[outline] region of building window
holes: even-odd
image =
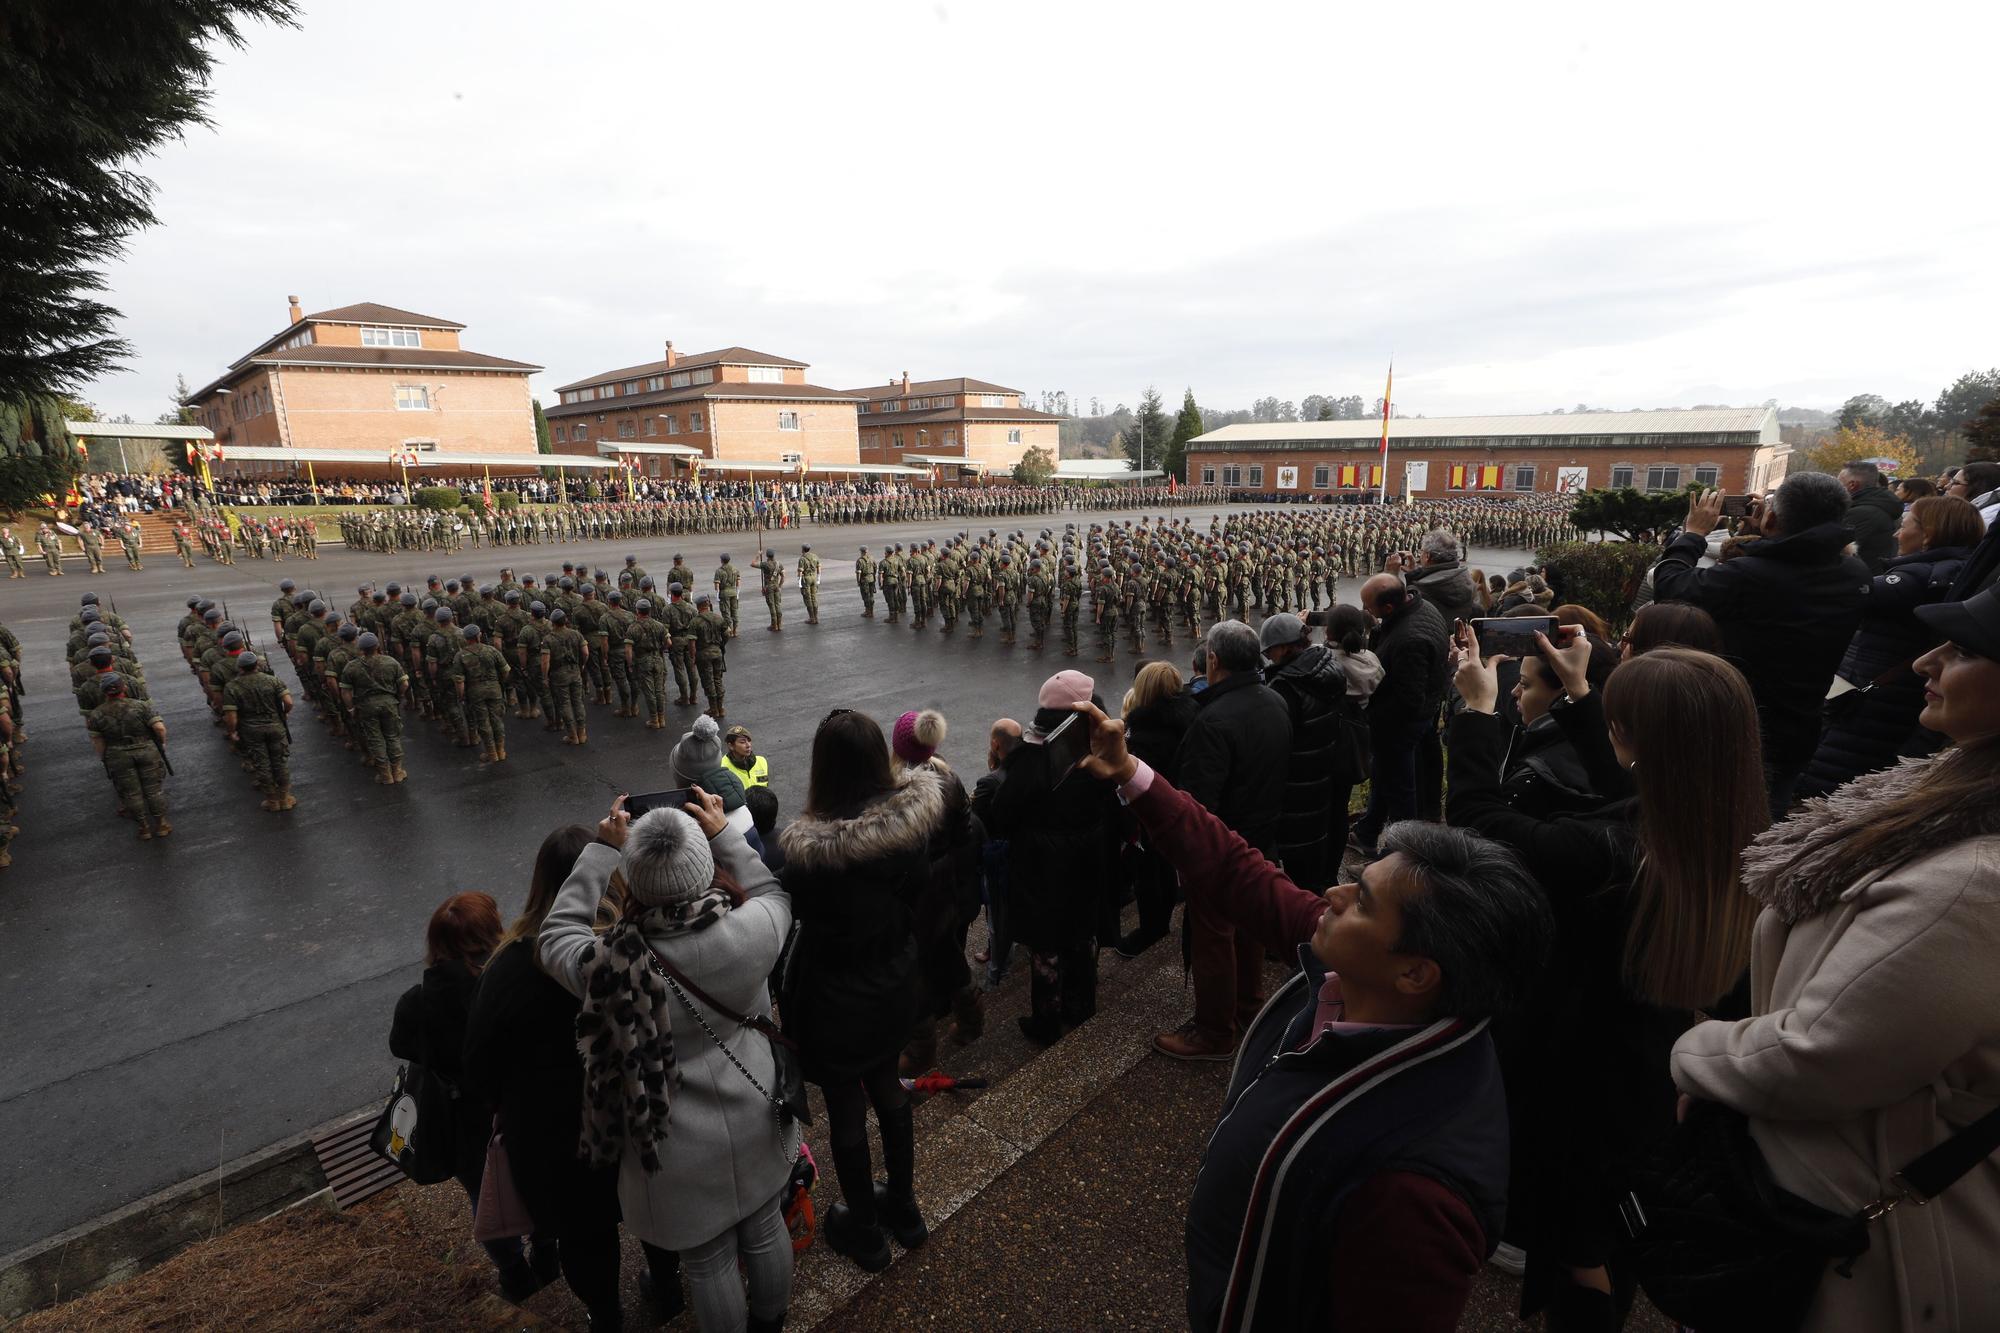
[[[711,369],[704,369],[691,372],[691,379],[693,384],[707,384],[713,382],[715,378],[715,372]]]
[[[588,424],[579,422],[572,427],[572,439],[576,441],[584,441],[588,439]]]
[[[1535,490],[1536,474],[1536,466],[1532,464],[1516,464],[1512,469],[1512,489],[1521,493]]]
[[[704,430],[703,413],[698,410],[691,410],[689,417],[689,433],[701,434]]]
[[[663,390],[665,386],[665,381],[664,377],[655,376],[649,378],[646,382],[648,392],[658,392]]]
[[[677,415],[673,414],[665,414],[664,417],[666,424],[665,430],[667,435],[675,435],[679,433],[678,420]]]
[[[1330,489],[1331,477],[1329,465],[1315,465],[1313,470],[1312,489]]]
[[[1262,465],[1251,465],[1248,470],[1249,474],[1248,484],[1254,488],[1261,488],[1264,483],[1264,470]]]
[[[957,443],[956,429],[946,429],[943,434],[943,445],[948,449],[955,448]]]
[[[399,386],[394,390],[397,410],[414,411],[429,410],[428,388],[421,386]]]
[[[627,418],[619,420],[618,427],[618,438],[623,439],[636,439],[636,425],[633,419]]]
[[[901,400],[888,400],[882,404],[881,410],[888,412],[899,412],[903,410],[903,406]]]
[[[870,405],[867,400],[860,400],[857,405],[857,415],[869,413]]]
[[[782,367],[774,366],[753,365],[748,368],[748,381],[754,383],[784,383],[784,371]]]
[[[778,411],[778,428],[782,431],[796,431],[800,429],[799,420],[799,415],[797,411]]]
[[[674,388],[684,388],[689,387],[691,381],[689,372],[679,372],[669,376],[669,385]]]
[[[367,347],[392,347],[413,348],[421,346],[421,335],[414,329],[375,327],[362,328],[362,346]]]
[[[656,416],[648,415],[644,420],[643,433],[648,436],[653,436],[657,434],[657,428],[658,422]]]
[[[1681,468],[1673,465],[1653,465],[1648,467],[1646,489],[1650,492],[1679,490],[1681,486]]]
[[[1236,487],[1242,485],[1242,468],[1238,465],[1226,465],[1222,470],[1222,484],[1229,487]]]
[[[1203,485],[1212,486],[1216,484],[1216,469],[1212,466],[1204,465],[1201,470],[1201,481]]]
[[[1007,429],[1007,443],[1011,445],[1018,445],[1022,443],[1022,428],[1015,427]]]
[[[1007,407],[1007,395],[995,394],[983,394],[981,398],[981,406],[991,408]]]
[[[1694,471],[1694,479],[1696,484],[1709,488],[1714,488],[1720,485],[1721,469],[1719,465],[1697,465]]]
[[[629,396],[636,395],[639,391],[639,381],[635,380],[626,382],[623,387],[623,393]]]
[[[1633,488],[1635,479],[1635,469],[1633,465],[1627,464],[1614,464],[1611,470],[1610,486],[1614,489]]]

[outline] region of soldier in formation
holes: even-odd
[[[818,589],[821,566],[820,558],[813,553],[810,545],[802,545],[796,568],[796,572],[803,605],[806,611],[808,624],[818,624]]]

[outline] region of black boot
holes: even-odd
[[[887,1182],[872,1189],[879,1220],[905,1249],[916,1249],[924,1243],[928,1232],[914,1194],[914,1133],[912,1108],[906,1101],[902,1106],[878,1113]]]
[[[684,1313],[687,1307],[681,1279],[681,1268],[678,1253],[641,1242],[648,1268],[640,1274],[639,1284],[642,1297],[646,1302],[656,1322],[667,1323]]]
[[[891,1263],[888,1237],[877,1221],[869,1147],[865,1137],[852,1146],[834,1145],[835,1166],[844,1201],[831,1207],[825,1216],[824,1230],[829,1245],[835,1252],[850,1258],[866,1271],[879,1273]]]
[[[749,1333],[778,1333],[783,1327],[787,1317],[787,1313],[782,1313],[772,1319],[761,1319],[753,1314],[749,1316],[746,1327]]]

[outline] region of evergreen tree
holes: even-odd
[[[540,401],[536,398],[532,400],[533,419],[538,453],[545,454],[553,454],[551,431]]]
[[[1164,410],[1162,399],[1156,389],[1149,386],[1145,391],[1134,420],[1121,429],[1121,446],[1127,457],[1137,466],[1145,465],[1158,466],[1158,461],[1171,443],[1172,424]]]
[[[1185,392],[1182,407],[1175,421],[1171,437],[1162,455],[1161,468],[1184,482],[1188,480],[1186,451],[1188,442],[1205,432],[1203,416],[1189,387]]]

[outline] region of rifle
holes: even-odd
[[[167,756],[164,743],[157,734],[148,727],[148,734],[157,752],[168,775],[174,775],[174,770]]]

